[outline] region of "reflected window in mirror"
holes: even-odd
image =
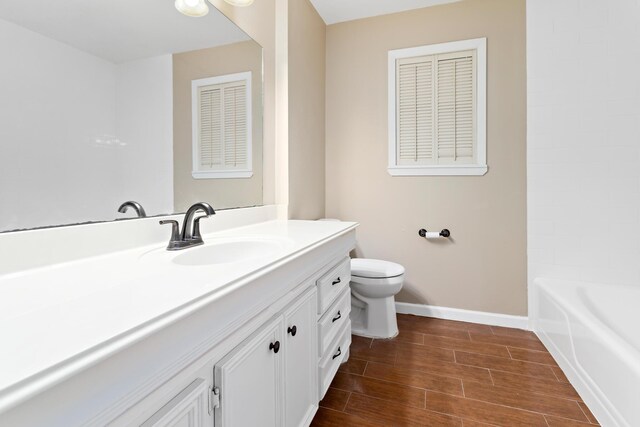
[[[193,169],[192,174],[195,179],[238,178],[249,178],[253,175],[252,166],[252,147],[251,84],[252,76],[251,71],[219,76],[192,81],[192,111],[193,119],[192,139]]]

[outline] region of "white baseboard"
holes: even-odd
[[[396,312],[402,314],[410,314],[419,316],[461,321],[497,326],[508,327],[526,330],[529,330],[528,316],[519,316],[477,311],[419,304],[396,302]]]

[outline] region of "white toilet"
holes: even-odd
[[[352,308],[350,316],[352,324],[352,334],[360,336],[378,338],[392,338],[398,334],[394,296],[401,290],[403,282],[405,269],[402,265],[382,260],[368,259],[351,259],[351,304]]]

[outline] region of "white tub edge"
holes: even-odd
[[[619,417],[611,413],[608,407],[612,404],[609,402],[604,402],[600,396],[601,392],[591,380],[582,376],[578,371],[574,363],[566,358],[562,351],[558,348],[554,342],[540,326],[538,319],[540,307],[539,306],[539,298],[541,289],[545,288],[545,278],[536,278],[533,282],[533,289],[531,290],[530,311],[530,327],[543,343],[560,367],[571,384],[576,390],[598,421],[602,427],[629,427],[626,423],[622,424],[618,422]]]

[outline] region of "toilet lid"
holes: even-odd
[[[369,278],[385,278],[396,277],[404,274],[405,269],[402,265],[388,261],[372,259],[363,259],[357,258],[355,259],[351,259],[351,273],[353,276]]]

